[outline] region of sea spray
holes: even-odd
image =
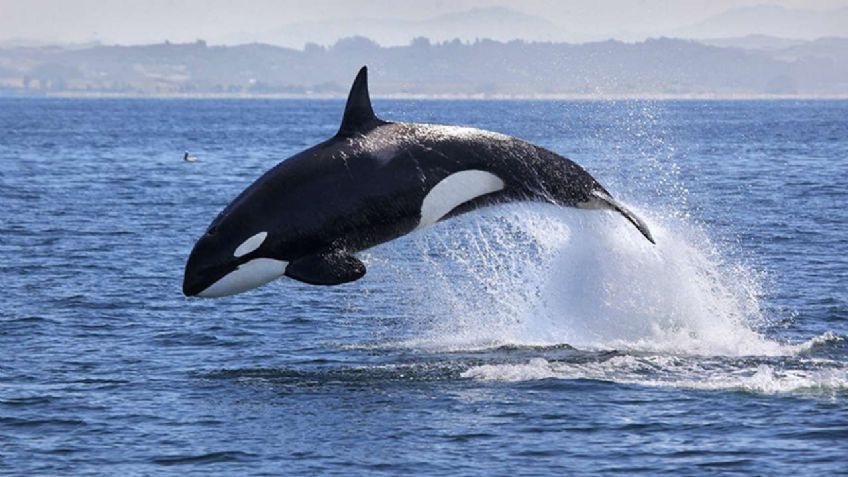
[[[755,331],[765,319],[761,310],[759,275],[738,264],[726,263],[703,231],[679,217],[639,211],[650,223],[658,242],[654,247],[612,213],[558,208],[540,204],[516,204],[493,209],[437,226],[436,230],[415,235],[410,245],[422,258],[414,272],[393,271],[413,295],[410,324],[416,329],[415,339],[437,348],[463,349],[506,344],[540,346],[566,344],[585,349],[625,349],[711,355],[771,355],[784,353],[783,345],[767,339]]]

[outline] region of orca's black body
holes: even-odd
[[[365,274],[365,266],[351,254],[401,236],[425,225],[491,204],[515,201],[544,201],[562,206],[616,210],[632,222],[649,241],[654,242],[646,226],[633,214],[613,200],[609,193],[579,165],[550,151],[509,136],[477,129],[412,123],[392,123],[378,119],[373,113],[367,87],[367,71],[363,66],[352,86],[339,134],[278,164],[253,183],[219,214],[191,252],[186,268],[184,286],[185,295],[218,296],[241,292],[284,274],[307,283],[330,285],[356,280]]]

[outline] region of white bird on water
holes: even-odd
[[[183,159],[187,162],[194,162],[198,160],[197,156],[191,154],[187,151],[185,151]]]

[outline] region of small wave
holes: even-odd
[[[768,365],[760,365],[754,370],[741,370],[727,376],[711,376],[706,379],[686,379],[667,384],[672,386],[708,390],[734,389],[769,394],[806,391],[811,392],[820,391],[824,392],[848,389],[848,369],[820,369],[816,370],[782,369]]]
[[[55,398],[51,396],[29,396],[25,397],[15,397],[0,399],[0,405],[11,406],[26,406],[47,405],[53,402]]]
[[[20,427],[24,428],[33,427],[77,427],[86,426],[87,424],[84,420],[74,419],[52,419],[48,418],[40,419],[35,419],[8,417],[0,417],[0,425],[3,425],[11,427]]]
[[[227,462],[234,462],[243,461],[255,457],[255,454],[238,451],[222,451],[196,455],[171,455],[154,457],[151,462],[167,466],[174,465],[197,464],[205,464]]]
[[[829,331],[812,338],[800,344],[794,346],[795,352],[806,352],[821,349],[845,341],[846,337],[835,333],[831,331]]]
[[[577,350],[572,346],[565,343],[516,343],[500,341],[481,341],[477,342],[460,339],[409,338],[411,339],[395,340],[367,343],[341,344],[337,345],[340,349],[358,351],[364,351],[419,350],[430,353],[466,353],[489,352],[532,351],[550,351]]]
[[[172,346],[176,347],[191,346],[198,347],[209,346],[236,347],[244,344],[236,340],[230,340],[222,339],[210,334],[189,332],[164,332],[156,335],[152,338],[161,346]]]

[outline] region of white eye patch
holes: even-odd
[[[234,253],[234,257],[238,258],[254,251],[261,246],[261,245],[265,240],[268,234],[268,233],[264,231],[256,234],[252,236],[246,240],[240,245],[236,249]]]

